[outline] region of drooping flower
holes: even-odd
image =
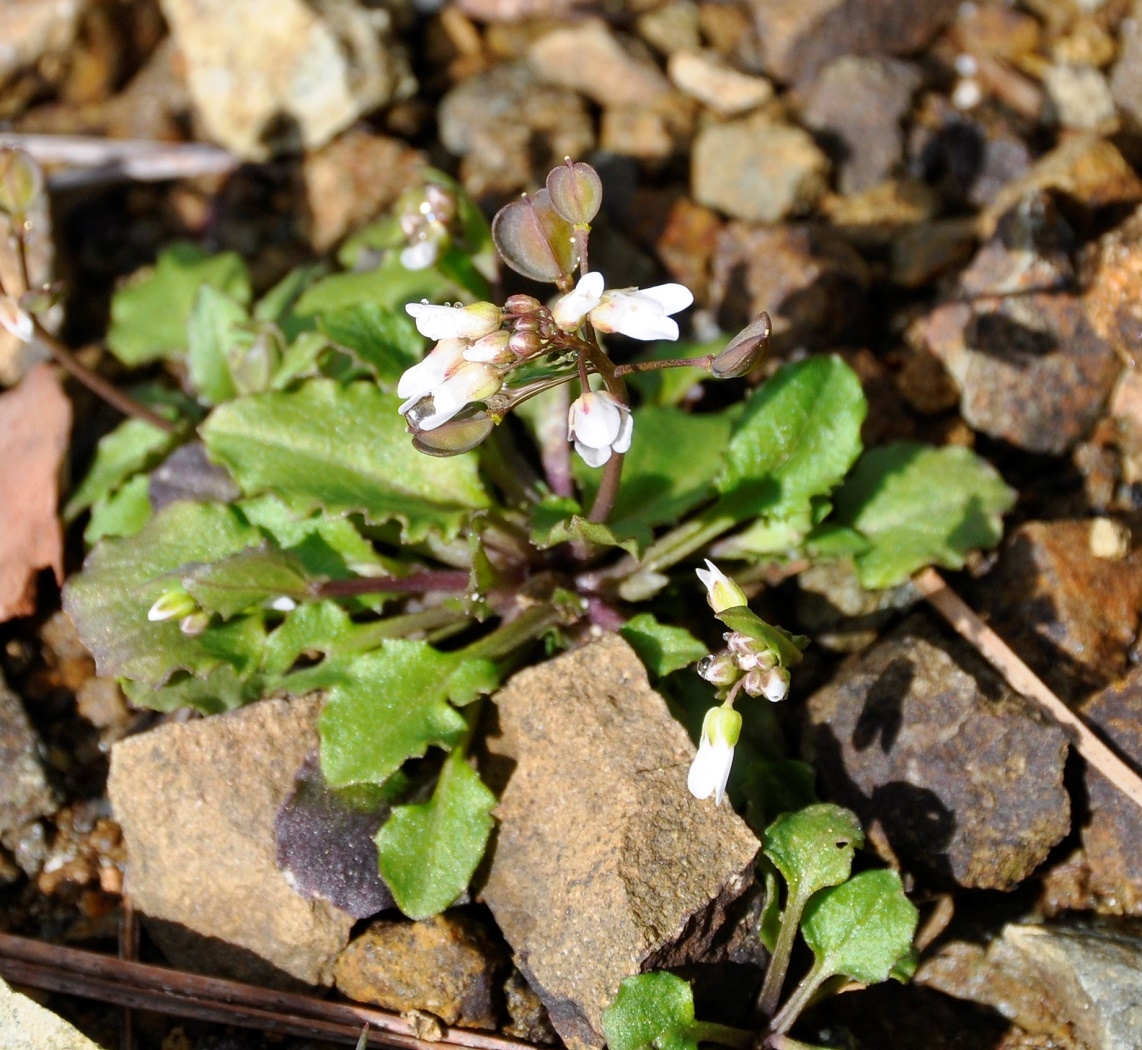
[[[405,310],[415,319],[417,328],[421,335],[433,340],[456,339],[476,340],[495,331],[502,322],[502,309],[491,302],[479,302],[466,306],[433,305],[425,302],[407,304]]]
[[[469,404],[485,400],[498,392],[503,384],[502,376],[496,368],[486,364],[463,361],[459,367],[449,373],[445,379],[429,393],[418,398],[410,398],[403,403],[400,410],[414,430],[430,431],[449,421]]]
[[[691,794],[700,799],[706,799],[713,793],[717,805],[721,805],[732,764],[734,748],[740,736],[742,721],[741,715],[732,708],[723,705],[709,709],[704,719],[698,751],[689,770],[687,784]]]
[[[560,298],[551,309],[557,325],[565,331],[574,331],[587,317],[599,331],[619,333],[639,340],[678,339],[678,324],[669,316],[691,305],[694,296],[682,284],[670,283],[644,289],[605,290],[603,275],[596,270],[582,276],[575,288]]]
[[[590,467],[599,467],[606,463],[613,453],[625,453],[630,447],[633,430],[633,419],[629,409],[606,391],[586,391],[570,405],[568,420],[568,435],[578,453]]]
[[[708,559],[705,559],[706,569],[696,569],[696,574],[707,590],[707,600],[716,615],[730,608],[747,605],[746,595],[739,585],[728,577]]]

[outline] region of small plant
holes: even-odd
[[[593,168],[568,161],[537,194],[508,204],[489,225],[452,180],[434,171],[384,219],[343,246],[337,267],[303,267],[257,298],[241,259],[177,245],[115,295],[106,347],[127,367],[147,366],[170,377],[116,396],[131,417],[101,440],[91,469],[64,509],[69,522],[87,513],[88,559],[65,587],[64,602],[104,676],[116,677],[133,703],[158,710],[226,711],[260,698],[325,691],[319,764],[329,788],[373,789],[390,814],[376,836],[380,871],[404,914],[418,918],[439,912],[463,893],[487,843],[495,800],[470,763],[483,700],[516,667],[573,643],[590,627],[622,631],[666,689],[689,711],[710,706],[699,679],[671,674],[696,661],[721,701],[706,718],[689,788],[722,801],[735,746],[755,787],[745,814],[756,825],[804,802],[803,772],[786,760],[760,710],[737,711],[740,695],[781,698],[804,643],[746,609],[744,592],[711,565],[702,571],[716,613],[729,629],[727,648],[715,654],[671,618],[676,596],[693,592],[692,562],[706,555],[739,563],[746,581],[767,563],[789,559],[851,558],[866,587],[892,586],[928,563],[959,567],[970,549],[995,544],[1013,495],[991,468],[965,449],[899,444],[862,454],[860,429],[868,407],[855,374],[836,356],[815,356],[780,367],[760,386],[738,383],[743,399],[708,412],[690,409],[697,384],[758,374],[770,326],[763,315],[734,338],[663,354],[692,295],[676,283],[641,290],[611,286],[589,263],[590,231],[603,191]],[[550,303],[522,294],[497,302],[498,259],[558,293]],[[30,302],[3,300],[13,329],[44,336]],[[617,364],[601,338],[612,332],[649,345]]]

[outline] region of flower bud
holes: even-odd
[[[705,559],[706,569],[697,569],[696,573],[707,590],[708,602],[716,615],[730,608],[748,605],[746,595],[739,585],[730,579],[708,559]]]
[[[186,637],[197,637],[206,631],[210,622],[210,614],[204,611],[197,611],[182,618],[179,623],[179,629]]]
[[[267,391],[282,359],[282,348],[273,330],[261,330],[247,345],[237,342],[228,355],[229,367],[235,386],[241,395],[251,395]]]
[[[553,169],[547,176],[546,185],[553,207],[565,219],[574,225],[585,226],[592,221],[600,209],[602,197],[602,185],[598,174],[592,166],[583,162],[571,162],[570,158],[566,158],[566,163]]]
[[[485,411],[480,411],[466,419],[455,418],[430,431],[414,432],[413,445],[420,452],[437,457],[446,457],[460,454],[476,447],[490,434],[494,424]]]
[[[44,181],[42,170],[32,157],[24,151],[10,147],[0,147],[0,211],[22,220],[35,205],[43,191]]]
[[[180,619],[188,615],[200,611],[197,602],[189,593],[181,589],[173,589],[162,594],[153,604],[148,612],[148,621],[153,622],[163,622],[174,619]]]
[[[554,283],[570,276],[578,261],[572,226],[553,208],[548,191],[544,189],[532,196],[509,202],[494,217],[491,229],[496,248],[508,266],[525,276],[538,281]]]
[[[785,668],[776,666],[765,670],[759,668],[748,672],[743,681],[742,688],[750,695],[755,697],[762,696],[772,702],[779,702],[787,696],[791,679],[789,672]]]
[[[747,374],[763,360],[768,350],[768,341],[771,330],[771,322],[768,314],[763,312],[727,344],[725,348],[715,356],[709,367],[710,372],[715,378],[722,379],[740,377]]]
[[[730,653],[724,650],[717,653],[708,655],[700,660],[697,665],[697,672],[704,680],[717,687],[724,687],[731,686],[741,677],[741,673]]]
[[[542,350],[544,341],[538,333],[533,331],[517,331],[512,334],[508,342],[508,347],[517,357],[524,358],[532,356]]]
[[[536,313],[543,308],[539,300],[532,296],[524,294],[513,294],[505,300],[503,308],[506,315],[517,317],[525,317]]]
[[[0,325],[19,340],[26,343],[32,341],[34,334],[34,322],[31,314],[22,308],[17,300],[7,295],[0,295]]]

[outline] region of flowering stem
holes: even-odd
[[[716,355],[708,354],[700,357],[668,359],[623,364],[614,368],[615,377],[621,377],[629,374],[644,373],[679,367],[692,367],[707,370],[714,359]]]
[[[757,1014],[766,1017],[773,1017],[787,972],[795,939],[801,916],[806,901],[799,896],[790,896],[782,915],[778,934],[757,1002]]]
[[[467,590],[470,580],[470,572],[443,570],[414,572],[404,577],[380,577],[360,576],[347,579],[325,581],[316,588],[313,597],[317,599],[353,596],[374,593],[414,593],[419,594],[431,591],[446,591],[462,593]]]
[[[553,602],[545,602],[526,609],[512,620],[502,625],[489,634],[466,647],[463,651],[466,657],[492,659],[507,655],[524,643],[533,640],[549,628],[565,622],[566,612]]]
[[[595,523],[604,523],[613,509],[620,487],[624,457],[624,453],[613,453],[604,465],[603,474],[595,498],[588,516],[588,521]]]

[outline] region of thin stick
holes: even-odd
[[[958,633],[970,642],[1004,677],[1014,690],[1034,701],[1067,734],[1076,750],[1115,786],[1142,808],[1142,779],[1087,727],[1013,651],[971,609],[944,581],[934,569],[928,568],[916,576],[913,581],[918,590]]]
[[[126,891],[121,898],[119,933],[119,958],[131,962],[138,962],[139,932],[137,916],[133,903],[133,899]],[[124,1005],[121,1011],[120,1036],[120,1050],[134,1050],[135,1043],[134,1034],[133,1011],[131,1007]]]
[[[442,1046],[464,1047],[470,1050],[521,1050],[532,1045],[519,1040],[456,1028],[445,1028],[442,1041],[431,1043],[417,1037],[412,1026],[397,1014],[348,1003],[330,1002],[307,995],[266,989],[234,981],[183,973],[162,967],[120,960],[115,957],[0,933],[0,976],[33,987],[171,1015],[220,1022],[269,1032],[323,1038],[353,1046],[359,1038],[362,1022],[371,1025],[370,1045],[387,1045],[409,1050],[433,1050]]]

